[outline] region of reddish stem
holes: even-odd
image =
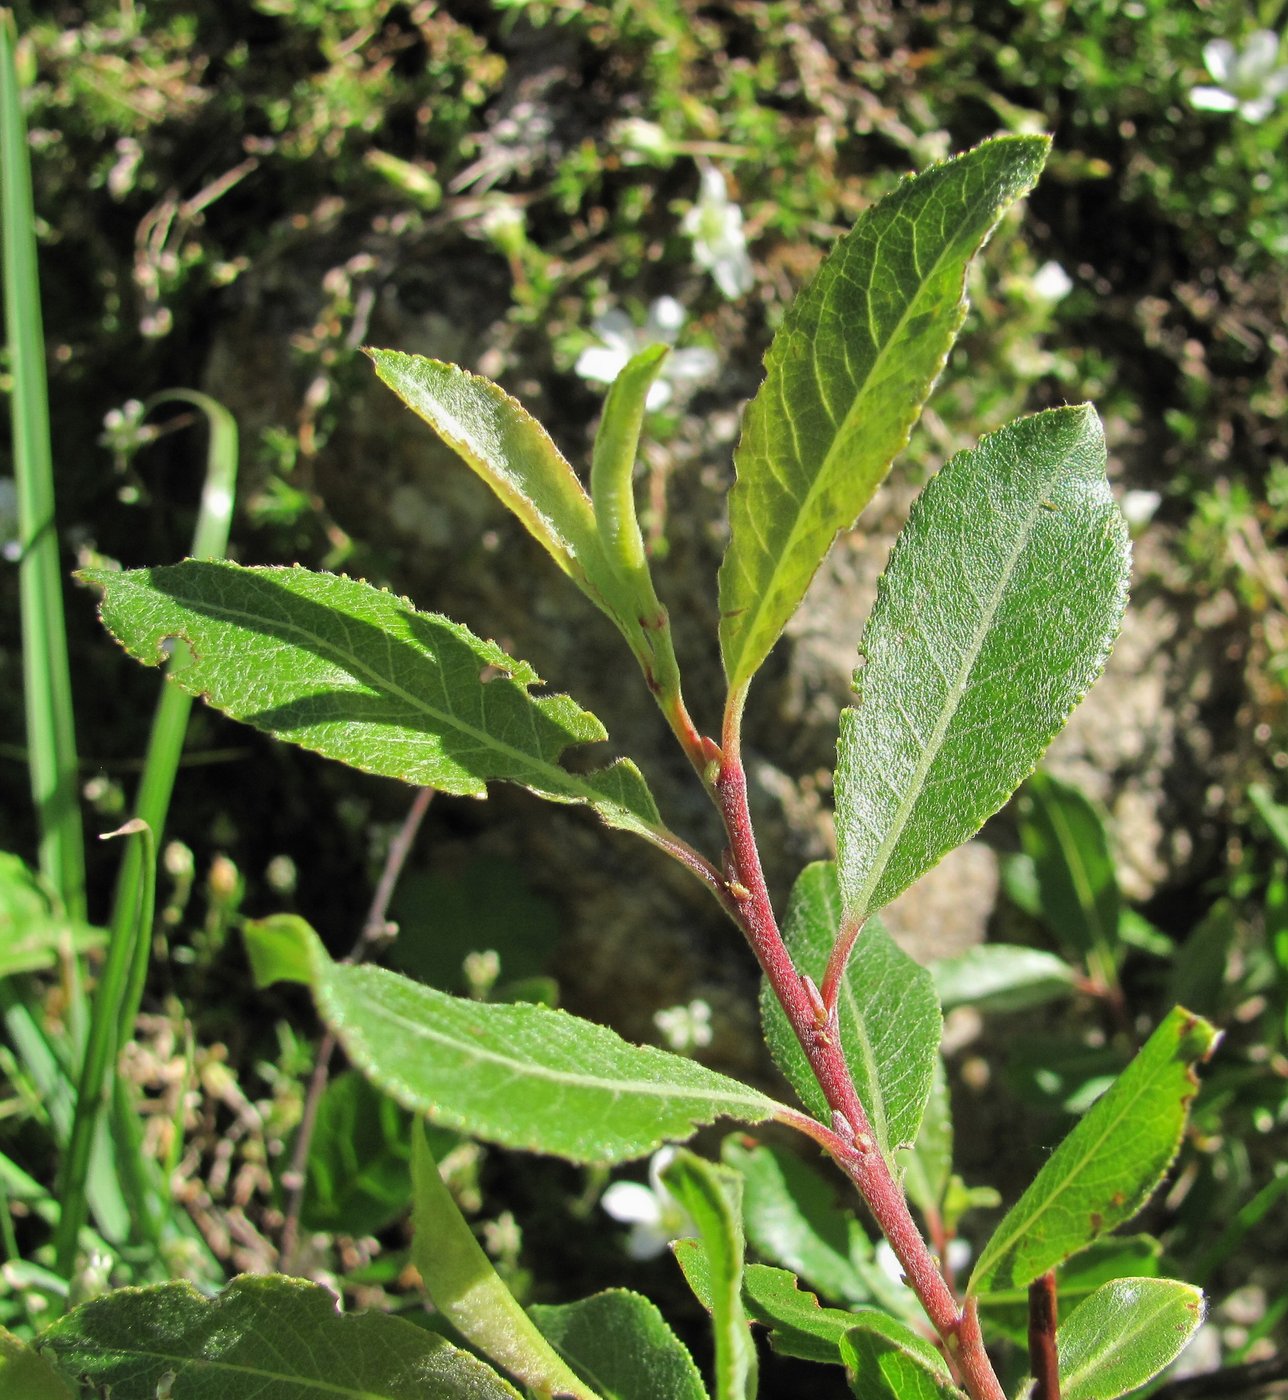
[[[937,1332],[958,1364],[973,1400],[1006,1400],[981,1342],[971,1305],[962,1313],[913,1219],[905,1196],[878,1145],[868,1115],[857,1094],[840,1045],[834,997],[823,993],[823,1012],[795,967],[781,937],[767,891],[750,817],[745,774],[739,755],[738,721],[740,706],[733,698],[726,715],[722,758],[714,782],[714,794],[726,827],[729,844],[726,896],[721,900],[743,930],[794,1031],[830,1107],[840,1149],[831,1154],[859,1190]]]
[[[1056,1341],[1057,1323],[1057,1298],[1055,1273],[1048,1271],[1030,1284],[1028,1296],[1029,1309],[1028,1340],[1031,1373],[1036,1378],[1031,1400],[1060,1400],[1060,1390]]]

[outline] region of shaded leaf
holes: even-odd
[[[522,1382],[542,1393],[565,1393],[579,1400],[596,1400],[595,1393],[581,1384],[506,1287],[443,1183],[419,1123],[412,1134],[412,1161],[414,1237],[411,1256],[437,1309],[469,1343]]]
[[[868,1114],[882,1152],[890,1159],[895,1148],[914,1141],[931,1087],[943,1023],[930,974],[899,949],[876,919],[861,932],[838,992],[837,1005],[841,1043],[858,1095]],[[835,864],[820,861],[805,868],[793,888],[784,922],[784,938],[796,968],[820,984],[843,917]],[[776,1062],[811,1113],[826,1123],[831,1120],[828,1105],[784,1012],[765,981],[761,994],[761,1013],[766,1041]]]
[[[1045,773],[1036,773],[1027,781],[1017,804],[1018,829],[1023,851],[1031,859],[1037,882],[1040,918],[1048,925],[1069,953],[1080,957],[1102,976],[1111,976],[1120,958],[1118,931],[1121,909],[1115,864],[1103,815],[1082,791]]]
[[[1013,1011],[1068,998],[1076,988],[1077,972],[1061,958],[1044,950],[1001,944],[981,944],[956,957],[935,961],[930,967],[937,993],[945,1011],[966,1003],[983,1011]]]
[[[569,1305],[534,1305],[529,1311],[534,1322],[574,1370],[606,1400],[707,1400],[707,1392],[690,1354],[652,1302],[638,1294],[619,1289],[606,1291]]]
[[[962,1400],[963,1393],[953,1384],[944,1362],[934,1348],[904,1328],[878,1315],[849,1330],[841,1341],[840,1350],[853,1394],[861,1400]]]
[[[307,924],[293,916],[281,916],[246,927],[247,946],[261,984],[260,968],[305,963],[318,1011],[362,1073],[402,1105],[443,1125],[504,1146],[552,1154],[577,1162],[614,1162],[645,1156],[666,1141],[689,1137],[697,1127],[725,1114],[751,1123],[773,1116],[782,1106],[756,1091],[679,1055],[627,1043],[608,1028],[533,1004],[488,1004],[450,996],[383,969],[333,962]],[[275,951],[283,942],[295,948],[286,960]]]
[[[0,1327],[0,1394],[20,1400],[76,1400],[76,1392],[70,1383],[62,1377],[48,1360],[4,1329]]]
[[[1049,411],[1014,423],[953,458],[924,489],[893,552],[859,650],[864,661],[854,676],[858,706],[842,715],[836,778],[838,863],[847,919],[860,920],[895,897],[996,812],[1026,775],[1100,672],[1119,628],[1126,602],[1130,549],[1126,526],[1108,488],[1103,435],[1094,411],[1085,407]]]
[[[697,1225],[706,1255],[709,1304],[715,1341],[716,1400],[754,1400],[757,1388],[758,1366],[755,1345],[742,1301],[744,1242],[742,1226],[742,1180],[738,1173],[681,1149],[661,1173],[664,1184]]]
[[[1203,1019],[1178,1007],[1163,1021],[1134,1060],[1061,1143],[982,1250],[969,1285],[969,1293],[981,1293],[993,1287],[1022,1287],[1135,1214],[1156,1188],[1175,1154],[1198,1082],[1193,1066],[1209,1056],[1217,1041],[1217,1031]]]
[[[647,833],[659,822],[655,805],[639,770],[625,759],[586,774],[573,774],[559,763],[566,748],[606,739],[602,724],[565,695],[538,697],[530,693],[540,679],[530,667],[442,616],[417,612],[408,602],[360,581],[296,568],[244,568],[233,564],[190,560],[175,566],[121,573],[91,569],[80,576],[103,590],[102,621],[131,654],[149,666],[161,664],[174,640],[182,640],[194,653],[190,665],[170,670],[171,679],[232,717],[350,766],[458,795],[485,796],[489,780],[512,781],[554,801],[588,803],[612,826]]]
[[[1043,137],[1006,137],[988,143],[905,181],[866,213],[837,244],[788,312],[765,358],[766,377],[747,411],[735,458],[737,480],[730,497],[731,539],[719,576],[720,640],[729,687],[737,691],[756,672],[792,615],[838,531],[853,524],[904,445],[966,315],[965,269],[1007,207],[1034,185],[1050,145]]]
[[[1070,1313],[1057,1332],[1061,1400],[1115,1400],[1149,1381],[1180,1354],[1204,1319],[1205,1310],[1202,1290],[1174,1280],[1153,1278],[1120,1278],[1100,1288]]]
[[[48,896],[35,875],[17,855],[0,850],[0,978],[54,966],[63,948],[82,952],[101,945],[107,936],[103,930],[69,920],[55,913]]]
[[[151,1400],[168,1393],[190,1400],[226,1400],[233,1395],[254,1395],[256,1400],[419,1400],[518,1400],[518,1393],[486,1365],[433,1332],[396,1317],[377,1313],[339,1314],[334,1296],[318,1285],[280,1276],[241,1277],[213,1299],[204,1298],[188,1283],[120,1289],[80,1307],[41,1334],[39,1342],[65,1373],[84,1379],[113,1400]]]
[[[950,1096],[943,1061],[937,1054],[934,1066],[931,1089],[914,1146],[896,1153],[896,1161],[903,1170],[903,1183],[907,1195],[926,1218],[940,1214],[952,1178],[953,1132]]]

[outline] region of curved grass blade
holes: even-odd
[[[683,1139],[722,1116],[757,1123],[786,1110],[763,1094],[681,1056],[624,1041],[608,1028],[534,1004],[489,1004],[453,997],[380,968],[335,963],[310,928],[295,916],[282,916],[247,927],[247,943],[260,985],[284,976],[310,984],[319,1012],[363,1074],[402,1105],[438,1123],[500,1145],[559,1156],[579,1163],[612,1163],[645,1156],[666,1141]]]
[[[1198,1082],[1194,1066],[1211,1055],[1219,1036],[1211,1023],[1179,1007],[1166,1017],[1137,1056],[1056,1149],[982,1250],[967,1289],[972,1294],[1024,1286],[1134,1215],[1155,1190],[1176,1153]]]
[[[965,270],[1008,206],[1033,186],[1050,146],[1044,137],[1004,137],[908,179],[862,216],[853,230],[841,239],[789,311],[767,354],[765,379],[748,409],[735,458],[737,480],[730,498],[731,540],[720,571],[721,648],[731,692],[743,688],[768,655],[839,530],[850,526],[871,498],[911,431],[965,317]]]
[[[173,566],[128,572],[84,571],[83,577],[103,590],[102,621],[131,654],[148,665],[160,664],[173,640],[183,640],[193,653],[191,663],[170,673],[175,683],[232,716],[290,742],[361,769],[457,795],[485,796],[488,780],[512,780],[553,801],[589,804],[610,825],[650,836],[660,824],[656,808],[640,771],[626,759],[583,775],[570,772],[559,761],[564,749],[607,738],[601,722],[563,695],[535,697],[529,691],[540,679],[530,667],[442,616],[417,612],[408,602],[360,581],[296,568],[245,568],[232,564],[190,560]]]
[[[858,706],[842,715],[836,778],[838,864],[847,920],[860,924],[976,831],[1012,794],[1103,668],[1125,610],[1131,554],[1126,526],[1108,488],[1103,435],[1094,410],[1084,406],[1041,413],[1001,429],[951,460],[924,490],[892,554],[861,644],[862,663],[854,676]]]

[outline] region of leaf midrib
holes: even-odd
[[[295,637],[330,646],[332,661],[347,669],[376,695],[394,696],[412,709],[471,739],[483,749],[499,751],[528,767],[557,776],[564,789],[591,805],[608,805],[628,813],[634,821],[651,826],[623,803],[602,793],[559,765],[517,748],[466,722],[451,711],[443,712],[425,702],[422,697],[405,690],[391,678],[385,678],[348,649],[307,630],[286,618],[273,621]],[[198,605],[184,600],[182,605],[218,620],[256,630],[246,619],[263,619],[261,615],[202,600]],[[528,702],[540,709],[541,697],[532,696],[518,681],[510,681],[521,689]],[[436,657],[425,657],[442,675],[444,666]],[[343,615],[364,625],[380,626],[370,620]],[[586,742],[569,735],[565,748]],[[140,584],[133,584],[136,591],[148,596],[149,590]],[[552,793],[561,790],[555,783],[546,783]],[[241,576],[257,578],[253,571],[247,569]],[[402,639],[400,644],[415,647],[414,641]],[[613,772],[610,765],[597,771],[603,774]],[[309,599],[334,610],[334,604]],[[316,648],[301,647],[318,655]]]
[[[743,643],[739,650],[739,665],[730,668],[734,676],[740,675],[742,658],[752,638],[759,632],[783,571],[783,562],[790,557],[798,539],[804,533],[803,524],[809,507],[819,493],[819,484],[828,477],[842,441],[846,440],[877,372],[881,368],[911,315],[913,307],[919,304],[929,282],[949,258],[950,249],[946,248],[921,278],[914,296],[909,298],[896,325],[877,352],[843,419],[833,433],[832,440],[795,513],[786,541],[777,553],[777,562],[771,566],[768,583],[758,593],[759,601],[742,629]],[[791,428],[794,439],[799,440],[794,415],[784,411],[783,418]],[[960,312],[958,324],[964,319],[964,296],[960,296],[955,309]],[[917,415],[917,404],[910,409],[908,433]],[[962,288],[964,293],[968,257],[962,269]],[[817,364],[817,335],[812,345],[813,359]],[[772,455],[767,446],[762,456],[768,463]],[[940,358],[941,366],[951,347],[951,341]],[[795,459],[798,469],[804,466],[797,452]],[[958,245],[955,241],[950,247],[954,253]]]
[[[456,1039],[448,1033],[435,1030],[382,1002],[379,1006],[380,1014],[397,1027],[439,1044],[458,1050],[468,1058],[495,1063],[523,1078],[543,1079],[572,1088],[585,1087],[622,1093],[629,1092],[641,1097],[668,1098],[690,1098],[756,1107],[765,1110],[765,1117],[771,1116],[778,1106],[774,1101],[751,1090],[740,1096],[726,1090],[655,1085],[644,1081],[596,1078],[572,1071],[555,1071],[531,1062],[505,1056],[479,1044]],[[333,975],[318,984],[333,998],[336,980]],[[342,1039],[356,1032],[362,1034],[361,1029],[350,1026],[341,1030]],[[623,1041],[627,1049],[646,1050],[654,1047],[633,1047]]]
[[[948,730],[970,689],[969,681],[992,629],[992,623],[1006,596],[1018,561],[1033,537],[1035,524],[1045,513],[1042,502],[1046,490],[1058,479],[1068,459],[1068,448],[1062,448],[1060,455],[1043,478],[1044,491],[1033,492],[1034,503],[1026,515],[1024,528],[1017,532],[1017,542],[1009,553],[993,594],[981,615],[969,648],[963,654],[963,664],[958,667],[952,693],[920,754],[886,836],[878,847],[867,877],[861,884],[850,915],[857,917],[867,917],[869,903],[924,791],[928,775],[941,754]]]

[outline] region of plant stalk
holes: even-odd
[[[727,898],[723,901],[742,929],[789,1020],[833,1114],[833,1127],[844,1146],[833,1158],[858,1189],[904,1271],[905,1276],[951,1356],[957,1362],[972,1400],[1006,1400],[984,1348],[972,1305],[961,1311],[912,1217],[904,1193],[878,1145],[871,1123],[854,1087],[840,1044],[834,1004],[823,1022],[783,942],[765,884],[749,810],[745,771],[741,763],[735,709],[730,708],[724,736],[723,757],[713,786],[729,838]]]

